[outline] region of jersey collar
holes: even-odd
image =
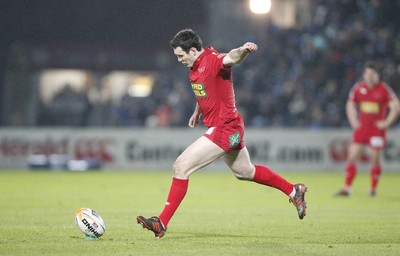
[[[211,46],[207,46],[204,50],[202,54],[198,56],[198,57],[194,62],[191,68],[191,70],[196,70],[200,64],[203,58],[208,55],[215,51],[213,47]]]

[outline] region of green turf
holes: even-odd
[[[168,172],[114,172],[108,171],[81,173],[23,171],[15,172],[0,172],[0,255],[219,255],[400,255],[400,196],[399,192],[400,174],[386,173],[382,176],[377,198],[369,198],[368,193],[369,176],[365,173],[360,173],[356,180],[352,198],[336,198],[331,195],[342,185],[343,177],[342,172],[328,173],[285,172],[284,176],[292,182],[305,182],[309,188],[306,198],[308,202],[308,215],[300,222],[294,207],[280,191],[249,182],[238,181],[227,171],[213,171],[198,172],[191,177],[188,194],[170,223],[168,232],[163,239],[155,239],[150,231],[145,230],[135,223],[135,215],[151,216],[161,213],[169,188],[172,175]],[[82,207],[89,207],[98,211],[105,221],[107,230],[103,237],[96,241],[87,241],[75,225],[75,210]]]

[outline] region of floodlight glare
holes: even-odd
[[[269,12],[271,8],[271,0],[250,0],[250,9],[253,13],[258,14],[265,14]]]

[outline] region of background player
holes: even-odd
[[[304,195],[307,189],[304,184],[291,184],[282,177],[267,167],[251,163],[248,151],[244,143],[244,125],[241,116],[236,108],[231,73],[231,67],[242,62],[250,53],[255,51],[259,48],[255,43],[249,42],[240,47],[233,49],[228,53],[220,53],[211,47],[203,48],[202,41],[198,34],[189,28],[177,33],[170,43],[179,62],[190,69],[189,79],[197,101],[194,112],[189,120],[188,126],[194,128],[199,122],[202,116],[204,125],[208,127],[207,131],[184,151],[177,159],[173,166],[173,179],[164,209],[159,216],[148,218],[138,215],[137,220],[143,227],[153,231],[156,237],[161,238],[165,233],[170,220],[185,196],[188,188],[189,176],[196,171],[223,156],[225,163],[238,179],[253,181],[265,185],[277,188],[287,195],[296,208],[300,219],[306,215],[306,204],[304,200]]]
[[[371,165],[370,174],[371,178],[370,195],[375,196],[378,183],[381,172],[381,162],[380,164],[381,153],[386,144],[386,131],[395,121],[399,113],[400,107],[399,100],[390,87],[385,83],[381,81],[376,67],[373,62],[367,62],[364,67],[363,76],[363,80],[355,84],[351,90],[346,105],[346,110],[347,116],[353,130],[353,138],[348,150],[348,156],[346,168],[345,186],[336,194],[339,196],[349,196],[351,193],[351,187],[357,172],[357,168],[356,163],[363,151],[366,145],[369,145],[371,149]]]

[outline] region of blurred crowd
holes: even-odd
[[[332,127],[342,127],[348,125],[344,107],[349,92],[354,83],[361,78],[361,74],[364,63],[368,60],[376,60],[382,71],[381,78],[385,81],[399,94],[400,90],[400,46],[399,19],[396,13],[396,1],[343,1],[313,1],[312,21],[308,27],[297,27],[289,29],[280,29],[272,24],[266,28],[265,36],[261,41],[266,43],[261,48],[262,52],[252,56],[252,60],[244,63],[239,72],[236,72],[236,90],[238,101],[238,106],[245,113],[248,125],[256,126],[289,126],[317,128]]]
[[[308,26],[299,25],[288,29],[279,27],[269,22],[261,36],[247,38],[243,38],[243,42],[250,40],[259,44],[260,51],[253,54],[242,64],[234,67],[233,76],[238,108],[244,117],[247,126],[258,127],[304,127],[317,129],[333,127],[348,127],[344,106],[349,92],[354,83],[361,78],[361,74],[364,63],[369,60],[375,60],[381,70],[381,78],[391,86],[396,94],[400,94],[400,34],[397,30],[400,26],[400,19],[397,12],[397,1],[383,0],[332,0],[324,1],[312,1],[311,11],[312,19]],[[194,96],[189,83],[187,70],[184,66],[174,67],[158,76],[150,96],[143,98],[131,97],[127,94],[122,96],[118,102],[95,100],[90,100],[90,94],[83,98],[75,96],[75,102],[80,103],[71,105],[71,101],[53,100],[52,112],[57,111],[64,102],[69,112],[64,114],[69,115],[66,120],[61,113],[53,113],[61,123],[54,120],[46,125],[64,125],[64,123],[85,126],[169,127],[186,126],[195,104]],[[77,117],[68,121],[71,115]]]

